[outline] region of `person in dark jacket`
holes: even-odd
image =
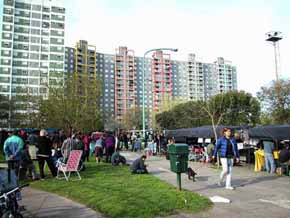
[[[106,162],[108,162],[106,163],[111,162],[111,157],[115,150],[115,137],[111,134],[110,134],[106,137],[105,142],[105,146],[106,158]]]
[[[236,158],[236,161],[238,164],[239,160],[239,153],[235,139],[231,137],[231,129],[229,128],[224,128],[222,131],[222,137],[218,139],[215,148],[212,159],[216,158],[218,151],[219,153],[223,170],[222,171],[220,175],[220,179],[218,183],[219,187],[220,186],[225,176],[226,176],[226,184],[225,188],[231,190],[235,189],[231,186],[231,179],[233,163],[233,159]]]
[[[148,171],[145,164],[146,156],[147,155],[142,155],[142,156],[134,161],[131,166],[131,172],[135,174],[147,174],[148,172]]]
[[[44,166],[45,162],[46,162],[51,172],[54,177],[57,175],[57,171],[53,163],[52,154],[52,143],[48,137],[47,138],[47,133],[45,130],[41,130],[40,133],[40,135],[37,140],[36,146],[38,149],[37,155],[39,166],[40,176],[43,180],[45,176],[44,173]]]
[[[287,141],[287,144],[286,142],[283,148],[279,153],[279,162],[284,163],[288,163],[286,164],[290,165],[290,151],[289,149],[290,145]]]

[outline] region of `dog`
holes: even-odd
[[[195,176],[198,174],[190,167],[188,167],[187,172],[188,178],[190,181],[192,177],[193,182],[197,181],[195,180]]]

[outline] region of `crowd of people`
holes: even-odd
[[[23,131],[18,132],[16,131],[9,132],[9,136],[5,141],[3,148],[4,154],[9,166],[15,169],[18,175],[22,169],[22,174],[30,176],[34,179],[45,179],[44,166],[46,163],[53,177],[57,176],[57,165],[60,163],[66,163],[72,150],[82,150],[82,156],[79,167],[80,171],[85,169],[85,161],[89,161],[92,156],[97,164],[102,161],[110,163],[114,166],[121,164],[126,164],[126,158],[120,154],[120,150],[130,150],[133,152],[139,152],[144,148],[144,153],[132,163],[131,168],[132,173],[148,173],[145,162],[147,155],[146,151],[150,151],[152,155],[163,154],[169,159],[167,149],[170,144],[174,144],[174,140],[169,138],[168,142],[162,133],[146,133],[143,145],[140,134],[132,132],[122,132],[118,134],[111,132],[94,132],[87,134],[83,134],[80,132],[73,131],[66,136],[63,131],[57,131],[49,134],[45,129],[39,131],[35,131],[29,134]],[[222,137],[218,139],[216,143],[207,144],[206,151],[209,160],[214,160],[218,155],[223,169],[220,176],[219,184],[220,186],[226,177],[225,185],[227,189],[233,189],[231,182],[232,168],[233,164],[239,162],[239,151],[237,145],[240,139],[237,134],[233,134],[229,128],[224,128],[222,132]],[[273,153],[274,147],[274,142],[265,140],[257,144],[263,148],[265,155],[265,168],[268,173],[275,173],[276,168]],[[290,158],[289,144],[287,142],[279,154],[279,161],[282,163],[288,163]],[[34,159],[38,161],[39,169],[39,176],[36,172],[34,164],[29,151],[29,146],[34,146],[36,150]]]
[[[121,164],[126,164],[126,158],[120,154],[120,150],[129,150],[133,152],[141,152],[142,148],[149,149],[152,153],[152,155],[163,154],[167,151],[167,142],[163,134],[164,133],[147,133],[143,144],[140,134],[132,132],[120,132],[119,134],[115,134],[112,132],[93,132],[86,134],[82,134],[81,132],[73,131],[66,135],[62,130],[48,133],[45,129],[39,131],[37,130],[28,133],[22,130],[20,131],[10,131],[4,143],[3,152],[8,163],[16,170],[16,174],[26,178],[27,176],[32,177],[33,180],[45,178],[45,174],[44,167],[46,163],[53,177],[57,176],[57,167],[59,163],[66,163],[72,150],[82,150],[83,152],[80,165],[80,169],[85,169],[84,161],[89,161],[90,157],[94,158],[96,163],[100,163],[102,160],[115,166]],[[147,156],[143,155],[133,165],[136,167],[131,171],[135,173],[147,172],[144,162]],[[36,171],[33,160],[37,160],[39,167],[39,176]],[[31,146],[35,148],[34,150],[35,154],[31,158]],[[137,170],[135,169],[138,165],[142,167]]]

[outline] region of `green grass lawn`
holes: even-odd
[[[83,204],[106,215],[106,217],[117,218],[152,218],[158,216],[164,216],[182,211],[187,212],[198,212],[207,209],[211,204],[209,200],[195,193],[184,191],[178,192],[175,187],[162,181],[151,175],[132,175],[127,166],[112,167],[111,165],[102,163],[98,165],[94,162],[86,163],[86,171],[81,172],[82,181],[71,181],[67,182],[63,180],[49,179],[42,181],[33,182],[31,185],[32,187],[59,194],[66,197]]]

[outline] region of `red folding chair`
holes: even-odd
[[[70,174],[73,172],[77,174],[79,179],[77,180],[81,180],[81,177],[79,173],[78,168],[82,156],[82,152],[84,151],[78,150],[72,150],[70,153],[69,158],[66,164],[63,163],[59,164],[58,168],[57,177],[59,179],[63,179],[64,178],[68,181],[70,177]],[[61,171],[64,175],[64,177],[60,178],[59,175],[59,174]],[[68,172],[68,176],[67,174]]]

